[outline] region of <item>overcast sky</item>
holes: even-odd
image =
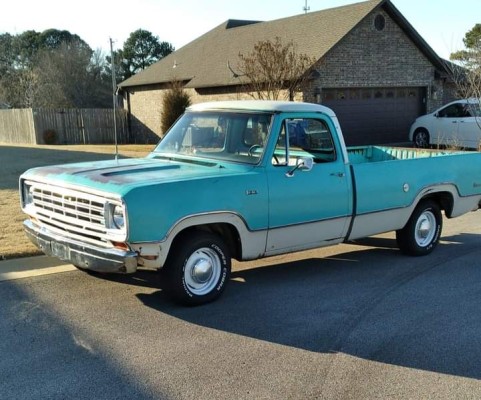
[[[131,32],[140,28],[150,31],[162,41],[170,42],[177,49],[217,26],[228,19],[273,20],[303,13],[306,0],[129,0],[86,0],[78,1],[54,0],[16,0],[10,1],[2,0],[2,11],[0,15],[0,33],[18,34],[27,30],[35,30],[39,32],[51,28],[66,30],[78,35],[90,45],[94,50],[100,48],[107,52],[110,48],[110,38],[114,39],[114,48],[121,48]],[[441,57],[448,58],[450,53],[463,48],[462,38],[477,23],[481,23],[481,0],[390,0],[418,32]],[[358,2],[354,0],[308,0],[307,5],[310,12]]]

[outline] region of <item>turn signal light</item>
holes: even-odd
[[[125,250],[130,250],[127,244],[125,243],[117,242],[113,242],[111,243],[115,246],[113,247],[119,248]]]

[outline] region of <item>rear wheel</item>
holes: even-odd
[[[420,148],[428,148],[430,144],[430,139],[429,132],[425,129],[419,129],[414,133],[413,140],[415,147]]]
[[[442,229],[442,216],[441,211],[437,203],[430,200],[422,202],[417,206],[405,227],[396,232],[396,238],[400,249],[403,253],[414,256],[422,256],[431,253],[437,245],[439,241]]]
[[[164,276],[166,281],[165,289],[175,301],[187,305],[200,305],[217,299],[223,291],[229,279],[231,268],[231,258],[227,247],[219,236],[206,232],[193,232],[179,238],[173,248],[165,266]]]

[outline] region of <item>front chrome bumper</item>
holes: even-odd
[[[137,269],[137,252],[124,250],[113,248],[101,248],[69,239],[51,232],[44,228],[38,227],[29,220],[25,220],[23,225],[26,233],[30,240],[46,254],[71,263],[79,268],[98,272],[115,273],[134,273]]]

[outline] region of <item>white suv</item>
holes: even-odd
[[[425,148],[431,145],[437,145],[450,146],[458,148],[473,148],[478,149],[481,145],[481,108],[480,110],[481,99],[464,99],[451,102],[431,113],[417,118],[410,128],[409,139],[417,147]]]

